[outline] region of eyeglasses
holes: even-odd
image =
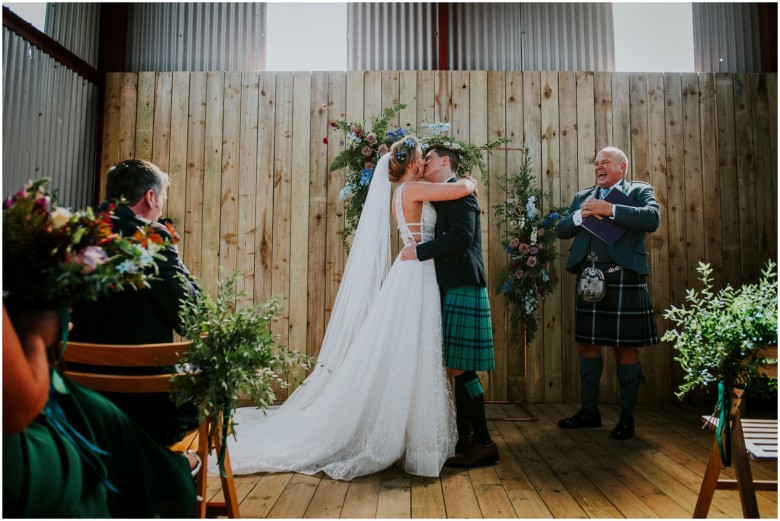
[[[598,161],[594,161],[593,165],[595,166],[593,167],[599,167],[600,165],[603,166],[611,163],[612,162],[608,160],[604,160],[600,162]]]

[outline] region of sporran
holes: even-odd
[[[599,269],[594,266],[583,268],[583,270],[579,275],[577,287],[578,294],[584,301],[594,303],[603,299],[606,293],[606,287],[604,273]]]

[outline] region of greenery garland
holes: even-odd
[[[450,127],[448,123],[427,123],[420,126],[431,131],[430,135],[420,136],[415,129],[398,127],[390,129],[390,121],[407,106],[399,104],[384,110],[380,115],[372,117],[370,128],[364,122],[350,122],[343,120],[331,120],[330,125],[345,132],[345,140],[340,143],[346,146],[334,159],[330,166],[330,171],[346,168],[345,183],[338,196],[345,203],[345,225],[342,237],[343,245],[348,252],[350,239],[357,227],[377,162],[388,151],[393,143],[410,134],[418,136],[424,153],[426,148],[434,144],[443,144],[459,152],[460,165],[456,174],[460,177],[470,174],[477,167],[484,176],[488,172],[482,156],[483,151],[492,150],[508,142],[505,138],[489,142],[479,147],[447,135]],[[323,137],[323,143],[328,144],[328,139]]]
[[[518,173],[499,178],[499,188],[507,194],[507,201],[493,206],[498,222],[497,226],[502,230],[502,243],[508,256],[506,265],[499,276],[498,292],[503,293],[507,304],[511,307],[511,322],[513,335],[517,335],[521,324],[525,330],[527,343],[532,342],[538,329],[537,313],[542,301],[553,292],[557,280],[549,264],[558,258],[557,241],[554,231],[566,208],[552,208],[548,211],[544,210],[545,202],[549,203],[549,195],[536,186],[536,180],[531,171],[531,157],[525,148],[523,162]]]

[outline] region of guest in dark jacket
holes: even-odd
[[[73,330],[70,336],[73,340],[96,343],[129,344],[163,343],[173,341],[174,330],[181,333],[178,313],[181,299],[190,291],[199,291],[196,282],[192,279],[175,246],[160,251],[165,260],[158,260],[159,274],[147,289],[124,291],[76,306],[72,313]],[[132,159],[120,162],[108,171],[106,186],[106,206],[114,201],[125,200],[116,207],[112,225],[114,231],[125,236],[133,235],[139,227],[150,226],[165,239],[173,239],[168,229],[158,222],[166,199],[169,182],[168,175],[153,164],[142,160]],[[166,393],[133,395],[106,393],[108,397],[145,429],[158,442],[165,445],[178,441],[189,430],[197,426],[197,414],[194,405],[177,408]],[[167,368],[150,368],[148,372],[165,372]],[[186,277],[183,282],[178,275]]]

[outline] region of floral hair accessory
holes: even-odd
[[[407,160],[413,153],[417,146],[417,141],[411,138],[406,138],[401,144],[396,154],[396,159],[403,162]]]

